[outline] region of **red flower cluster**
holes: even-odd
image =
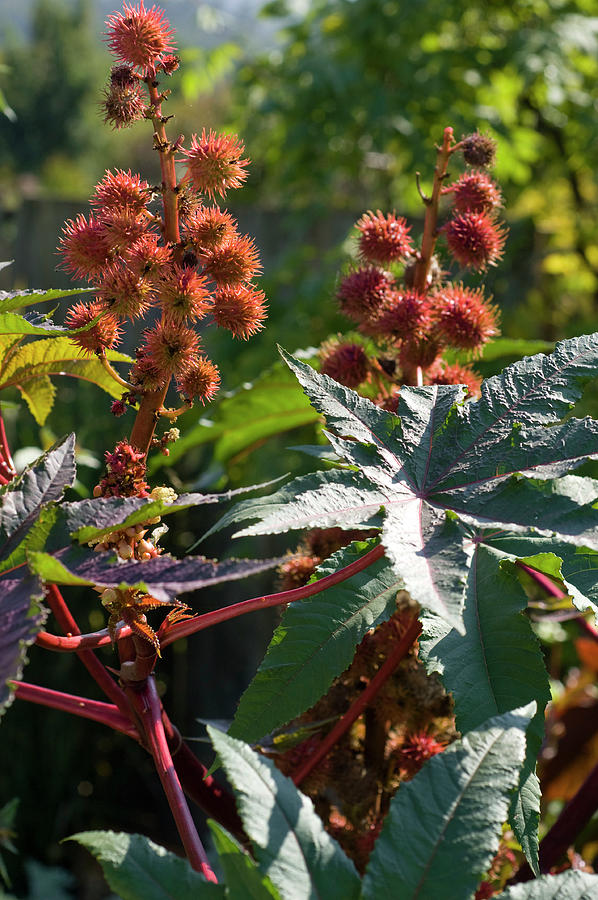
[[[222,135],[204,129],[199,137],[193,134],[189,149],[182,147],[182,137],[171,146],[162,140],[158,150],[186,163],[187,172],[171,193],[176,195],[180,241],[166,240],[166,221],[150,207],[159,191],[131,171],[107,171],[91,198],[92,213],[66,222],[60,243],[61,265],[76,279],[87,279],[97,292],[91,303],[75,303],[66,320],[72,329],[82,329],[72,336],[83,353],[101,355],[118,344],[123,320],[141,318],[154,306],[161,311],[155,326],[145,331],[130,377],[138,397],[144,392],[166,388],[172,377],[185,400],[206,402],[216,394],[220,381],[217,367],[202,353],[196,325],[210,315],[215,324],[229,330],[235,338],[247,339],[261,329],[267,314],[264,294],[251,282],[261,269],[258,251],[252,239],[240,233],[233,217],[213,203],[214,198],[243,185],[249,160],[243,158],[244,144],[234,135]],[[143,117],[156,120],[156,96],[162,104],[166,95],[157,93],[157,74],[171,74],[179,64],[174,54],[173,31],[160,8],[146,9],[142,0],[136,4],[125,3],[122,12],[108,16],[106,42],[116,59],[105,94],[105,119],[119,129]]]

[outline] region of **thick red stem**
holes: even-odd
[[[91,650],[112,644],[112,639],[106,628],[102,630],[94,633],[66,636],[60,636],[44,631],[38,633],[35,641],[36,645],[49,650],[60,652],[75,652],[83,650]],[[116,641],[129,637],[132,633],[130,626],[122,625],[117,629],[115,639]]]
[[[201,872],[208,881],[217,882],[198,834],[186,801],[171,755],[162,720],[162,708],[153,677],[149,677],[138,690],[130,687],[127,692],[131,702],[143,726],[159,777],[166,795],[190,864],[195,870]]]
[[[199,616],[176,623],[168,628],[163,636],[159,633],[162,649],[179,638],[186,637],[211,626],[254,611],[285,604],[317,594],[336,584],[346,580],[384,556],[384,547],[379,545],[348,566],[315,582],[299,588],[248,600]]]
[[[98,685],[115,704],[124,716],[129,716],[130,710],[126,696],[91,650],[84,649],[75,651],[81,661]],[[81,633],[61,593],[56,585],[49,585],[46,596],[49,605],[61,628],[66,632],[67,636],[80,635]]]
[[[12,458],[9,446],[5,429],[3,417],[0,412],[0,451],[7,471],[3,472],[3,476],[7,474],[9,480],[16,475],[16,470]]]
[[[23,682],[14,683],[15,694],[17,698],[56,709],[99,722],[133,738],[137,738],[137,733],[131,724],[130,718],[123,716],[115,705],[93,700],[87,698],[49,689],[44,687]]]
[[[404,657],[418,637],[421,631],[421,624],[415,618],[398,641],[395,647],[382,666],[359,697],[333,728],[315,751],[298,770],[293,776],[294,783],[298,786],[327,755],[339,740],[363,712],[395,670],[399,663]]]
[[[518,559],[515,565],[524,571],[541,587],[551,596],[560,599],[566,598],[567,594],[562,589],[558,587],[550,577],[529,566]]]
[[[166,736],[176,770],[186,794],[209,816],[215,819],[221,824],[243,844],[248,846],[248,839],[239,816],[233,796],[219,785],[185,742],[176,728],[171,722],[165,711],[161,712]]]
[[[438,236],[437,225],[439,204],[443,183],[447,175],[448,164],[451,154],[455,148],[452,128],[448,127],[444,129],[443,144],[438,150],[437,160],[435,169],[432,193],[430,197],[425,199],[426,209],[421,249],[416,262],[413,288],[418,291],[425,292],[428,286],[428,276]]]

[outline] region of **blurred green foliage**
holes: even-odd
[[[295,222],[313,221],[335,209],[390,208],[413,214],[420,208],[413,172],[421,170],[424,191],[433,165],[432,145],[440,140],[445,125],[453,125],[457,136],[480,128],[499,140],[497,176],[504,190],[511,233],[506,260],[493,280],[496,298],[505,310],[505,333],[549,339],[594,328],[598,295],[598,242],[595,220],[597,190],[596,159],[598,140],[598,16],[594,0],[471,0],[421,0],[409,3],[392,0],[314,0],[306,16],[292,20],[293,3],[276,0],[266,6],[263,13],[285,24],[280,46],[245,64],[237,83],[238,125],[262,174],[256,184],[256,197],[266,198]],[[288,275],[288,268],[273,283],[275,298]],[[323,291],[312,295],[312,308],[324,299]],[[309,299],[305,288],[299,287],[301,300]],[[295,280],[303,282],[303,271],[298,267]]]

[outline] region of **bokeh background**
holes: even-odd
[[[230,195],[228,206],[261,249],[270,316],[267,329],[247,343],[234,342],[228,334],[205,332],[206,348],[222,370],[224,391],[256,378],[275,362],[277,342],[292,351],[314,345],[345,327],[334,300],[335,280],[349,254],[351,225],[367,208],[407,215],[416,230],[422,214],[414,174],[420,172],[424,190],[430,184],[436,144],[449,124],[457,136],[479,129],[496,137],[499,147],[496,175],[502,189],[510,234],[503,262],[485,281],[502,313],[502,332],[509,337],[550,341],[598,329],[598,18],[595,0],[386,0],[276,0],[264,6],[259,0],[164,0],[166,14],[178,32],[182,68],[169,80],[170,133],[190,135],[204,127],[239,133],[253,162],[247,187]],[[0,273],[0,289],[67,287],[55,250],[63,220],[87,209],[87,198],[107,167],[131,168],[155,184],[159,172],[147,122],[116,134],[103,124],[99,104],[111,61],[101,37],[105,16],[118,6],[106,0],[2,0],[0,14],[0,258],[15,261]],[[177,839],[150,764],[137,747],[93,724],[72,722],[60,714],[15,703],[3,720],[0,744],[0,805],[19,795],[18,859],[5,855],[19,897],[103,897],[106,889],[84,852],[58,840],[80,829],[109,827],[145,833],[168,846]],[[208,631],[170,653],[159,670],[167,705],[186,736],[202,737],[197,718],[231,718],[238,696],[251,677],[271,632],[273,619],[265,616]],[[63,379],[50,422],[40,428],[16,395],[7,394],[4,410],[13,442],[31,456],[71,429],[79,432],[79,497],[92,488],[104,453],[122,434],[122,421],[110,418],[108,399],[95,387]],[[160,471],[160,478],[176,487],[229,488],[309,467],[304,457],[286,447],[314,439],[306,428],[220,463],[211,445],[191,446],[183,461]],[[94,690],[72,660],[34,653],[25,677],[77,693]],[[193,597],[198,612],[271,589],[272,579]],[[191,516],[180,518],[167,546],[180,554],[211,522]],[[102,616],[86,597],[72,596],[83,629],[102,627]],[[235,546],[237,555],[284,553],[282,540]],[[189,430],[212,411],[199,409],[179,420]],[[204,551],[219,558],[232,551],[222,540]]]

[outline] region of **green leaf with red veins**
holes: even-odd
[[[560,874],[554,875],[543,875],[535,880],[527,883],[512,886],[495,896],[495,900],[594,900],[598,895],[598,875],[590,874],[577,870],[570,869]]]
[[[557,536],[559,540],[598,549],[598,518],[596,482],[567,474],[587,459],[598,455],[598,422],[590,418],[563,420],[581,393],[582,382],[598,373],[598,334],[560,342],[551,356],[538,355],[517,362],[483,384],[480,400],[464,402],[464,388],[453,386],[402,387],[396,417],[297,360],[282,353],[316,409],[326,417],[334,449],[354,470],[318,473],[295,480],[269,498],[245,501],[229,513],[213,530],[237,520],[259,520],[237,534],[247,535],[335,525],[347,528],[371,525],[383,507],[382,543],[406,588],[421,605],[461,631],[465,577],[472,551],[463,526],[474,525]]]

